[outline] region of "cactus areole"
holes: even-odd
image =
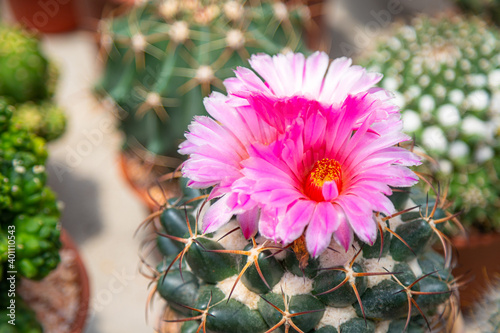
[[[318,52],[306,57],[300,53],[273,56],[261,54],[251,57],[250,64],[255,71],[238,67],[235,78],[226,79],[227,96],[216,92],[204,100],[209,117],[199,116],[192,122],[179,151],[190,156],[182,167],[183,195],[151,216],[160,216],[162,228],[157,237],[157,245],[164,258],[154,271],[155,289],[184,319],[162,321],[161,328],[173,321],[185,322],[180,332],[261,332],[317,332],[422,332],[447,325],[440,320],[453,316],[455,280],[450,273],[450,247],[442,231],[442,225],[454,216],[443,211],[439,200],[428,200],[425,195],[409,189],[419,178],[407,167],[420,164],[416,155],[396,145],[408,138],[403,132],[399,109],[391,102],[391,95],[385,90],[372,87],[382,78],[379,74],[369,73],[346,58],[330,61],[326,54]],[[445,252],[445,259],[431,249],[432,239],[441,239]]]
[[[144,1],[134,7],[127,15],[104,21],[101,26],[101,45],[107,56],[104,75],[97,88],[98,92],[109,100],[120,109],[121,128],[127,137],[126,148],[132,149],[141,147],[155,154],[175,156],[178,145],[183,141],[184,130],[195,115],[206,114],[201,101],[211,90],[224,91],[223,80],[231,76],[236,66],[247,66],[250,54],[263,52],[273,54],[289,51],[306,51],[305,45],[302,41],[303,29],[312,24],[309,9],[302,1],[248,0],[219,1],[215,0],[160,0],[156,1]]]

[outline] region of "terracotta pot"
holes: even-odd
[[[38,281],[22,279],[18,290],[20,295],[33,310],[36,314],[38,319],[44,327],[46,331],[59,330],[63,330],[69,333],[83,333],[88,312],[90,291],[88,277],[84,266],[78,251],[74,243],[67,232],[63,229],[61,232],[61,237],[62,247],[60,251],[61,257],[61,262],[58,267],[42,280]]]
[[[75,29],[79,26],[78,9],[77,0],[9,0],[8,2],[14,16],[19,23],[31,29],[46,33],[57,33],[70,31]]]
[[[61,241],[63,244],[63,248],[68,249],[73,251],[75,255],[75,260],[78,272],[78,277],[81,290],[80,299],[80,303],[76,318],[71,329],[70,333],[82,333],[84,330],[89,308],[90,292],[90,286],[88,276],[85,267],[81,258],[78,250],[74,242],[67,232],[62,228],[61,237]]]
[[[470,236],[468,240],[462,237],[455,237],[452,241],[458,252],[457,261],[457,266],[453,271],[455,278],[462,275],[471,276],[472,280],[460,289],[461,308],[466,312],[473,304],[481,299],[483,293],[487,291],[488,279],[500,273],[500,233],[492,233],[490,234],[475,234]]]
[[[163,314],[162,320],[159,325],[159,332],[157,333],[179,333],[181,329],[183,322],[171,322],[169,323],[163,320],[176,320],[181,318],[179,315],[174,312],[171,308],[167,306],[165,309],[164,316]]]
[[[121,172],[125,180],[136,195],[152,213],[155,211],[169,199],[173,197],[178,197],[181,193],[177,181],[171,181],[170,178],[162,180],[164,176],[169,174],[173,171],[173,167],[166,167],[154,162],[149,162],[134,154],[125,151],[120,153],[119,162]]]
[[[121,172],[127,184],[128,184],[135,194],[151,212],[155,211],[157,207],[156,203],[152,200],[148,193],[148,186],[144,184],[142,187],[137,181],[133,179],[133,173],[130,166],[129,160],[125,154],[126,153],[120,153],[119,161]]]

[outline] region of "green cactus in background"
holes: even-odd
[[[494,333],[500,331],[500,281],[497,277],[490,286],[488,291],[483,296],[480,302],[476,304],[467,319],[466,332],[471,333]]]
[[[18,127],[23,128],[43,138],[48,141],[54,140],[61,136],[64,133],[66,125],[66,117],[64,111],[59,107],[51,102],[46,101],[36,104],[32,102],[28,102],[17,106],[12,120]]]
[[[124,112],[120,113],[121,126],[127,138],[126,147],[134,144],[144,147],[153,153],[174,156],[179,143],[184,140],[184,132],[194,115],[205,114],[202,102],[204,96],[213,89],[220,91],[224,89],[222,81],[231,75],[233,69],[246,64],[250,54],[261,52],[272,54],[288,50],[305,50],[301,39],[302,27],[308,23],[310,15],[307,6],[268,0],[247,1],[241,0],[224,1],[206,0],[165,0],[161,1],[148,1],[143,5],[134,8],[124,17],[119,17],[103,22],[102,43],[108,54],[104,75],[97,87],[98,94],[111,98],[112,102]]]
[[[58,77],[58,69],[41,54],[38,40],[27,32],[17,27],[4,26],[0,24],[0,98],[8,100],[16,106],[12,121],[18,127],[27,129],[48,141],[53,140],[61,136],[65,129],[66,123],[66,117],[62,109],[53,104],[52,100]]]
[[[10,281],[6,278],[14,273],[16,285],[21,277],[32,279],[41,279],[49,274],[59,263],[60,236],[59,211],[55,195],[46,184],[47,174],[45,168],[47,153],[44,140],[14,123],[13,116],[16,112],[14,107],[8,104],[5,99],[0,99],[0,274],[2,278],[0,284],[0,305],[2,317],[6,317],[5,311],[11,300],[16,298],[16,326],[0,324],[0,332],[42,332],[35,320],[31,310],[27,309],[19,297],[7,296],[7,292],[10,288]]]
[[[417,144],[430,158],[420,171],[430,172],[449,187],[448,198],[455,203],[456,209],[465,211],[461,219],[464,224],[483,231],[500,230],[500,65],[500,34],[496,29],[487,27],[480,19],[466,19],[459,17],[440,19],[431,19],[419,17],[409,26],[395,25],[393,32],[378,41],[376,50],[371,57],[361,57],[360,62],[385,75],[381,85],[391,90],[397,90],[396,97],[402,109],[405,129],[410,135],[415,135]]]
[[[470,12],[477,15],[480,15],[490,20],[496,24],[500,24],[500,0],[456,0],[457,5],[466,12]]]
[[[178,320],[169,319],[160,326],[160,332],[172,325],[171,321],[185,322],[179,332],[250,333],[279,332],[307,332],[311,333],[356,332],[424,332],[431,328],[444,327],[448,324],[439,320],[448,316],[454,321],[452,313],[442,314],[452,309],[451,303],[455,302],[455,281],[450,272],[449,246],[440,231],[448,219],[439,204],[417,191],[410,192],[397,192],[390,198],[401,212],[389,217],[377,216],[379,224],[379,237],[373,246],[364,245],[359,241],[347,252],[333,240],[328,250],[315,259],[309,257],[302,237],[285,248],[259,236],[246,241],[235,220],[213,234],[201,235],[196,222],[198,212],[204,205],[200,191],[185,187],[187,179],[181,179],[182,197],[169,200],[167,205],[148,218],[160,217],[161,226],[155,243],[163,256],[150,277],[155,283],[151,296],[158,293],[178,315]],[[446,247],[446,259],[432,250],[431,246],[438,237]]]
[[[50,77],[48,61],[44,58],[40,52],[38,40],[20,28],[0,25],[0,95],[9,96],[20,103],[32,100],[40,100],[49,97],[49,88],[46,84]]]

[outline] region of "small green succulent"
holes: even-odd
[[[0,96],[9,96],[19,103],[34,100],[39,100],[47,98],[49,94],[49,86],[46,84],[50,77],[48,61],[44,58],[40,51],[38,40],[21,28],[13,27],[0,24]]]
[[[12,300],[16,300],[16,322],[20,323],[14,327],[4,325],[4,320],[0,326],[0,332],[42,332],[30,311],[17,296],[6,296],[11,284],[7,277],[14,275],[15,279],[14,284],[18,283],[21,277],[31,279],[41,279],[48,275],[59,263],[60,236],[59,209],[55,195],[46,184],[47,174],[45,168],[45,163],[47,156],[44,139],[21,127],[13,122],[13,116],[16,112],[15,108],[4,99],[0,99],[0,274],[2,278],[0,282],[0,305],[2,317],[6,319],[6,310]]]
[[[28,102],[23,104],[17,105],[16,110],[13,116],[13,121],[18,127],[23,128],[43,138],[48,141],[54,140],[60,137],[65,131],[67,119],[64,110],[53,103],[48,101],[38,103]]]

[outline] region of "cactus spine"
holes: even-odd
[[[156,241],[163,258],[150,277],[156,282],[151,294],[158,293],[185,322],[179,332],[298,332],[332,333],[337,332],[401,332],[406,329],[412,332],[425,332],[429,327],[436,328],[446,324],[439,321],[439,315],[452,307],[455,280],[450,272],[448,252],[445,259],[429,247],[438,236],[449,251],[449,245],[441,233],[443,222],[449,221],[439,202],[431,199],[428,203],[420,192],[412,191],[410,201],[408,193],[397,192],[390,198],[401,211],[393,216],[376,216],[379,223],[379,237],[373,246],[364,245],[359,241],[347,252],[333,241],[329,249],[315,260],[309,257],[302,237],[286,248],[258,236],[247,242],[234,221],[213,234],[200,235],[196,221],[205,204],[199,191],[183,187],[183,197],[169,200],[168,204],[149,218],[159,217],[161,224]],[[160,331],[167,329],[172,322],[161,323]],[[186,185],[186,180],[182,179],[181,184]]]
[[[153,153],[175,156],[178,144],[183,140],[184,132],[194,115],[205,114],[201,99],[213,89],[217,91],[225,90],[221,81],[228,77],[237,66],[245,65],[250,54],[264,52],[273,54],[283,51],[304,49],[301,39],[302,26],[309,21],[308,7],[270,0],[246,1],[237,0],[231,1],[194,0],[190,1],[166,0],[162,1],[150,1],[135,7],[124,17],[115,18],[103,24],[102,43],[108,53],[104,75],[97,87],[98,93],[109,98],[120,110],[121,126],[127,137],[126,148],[131,145],[142,146]]]

